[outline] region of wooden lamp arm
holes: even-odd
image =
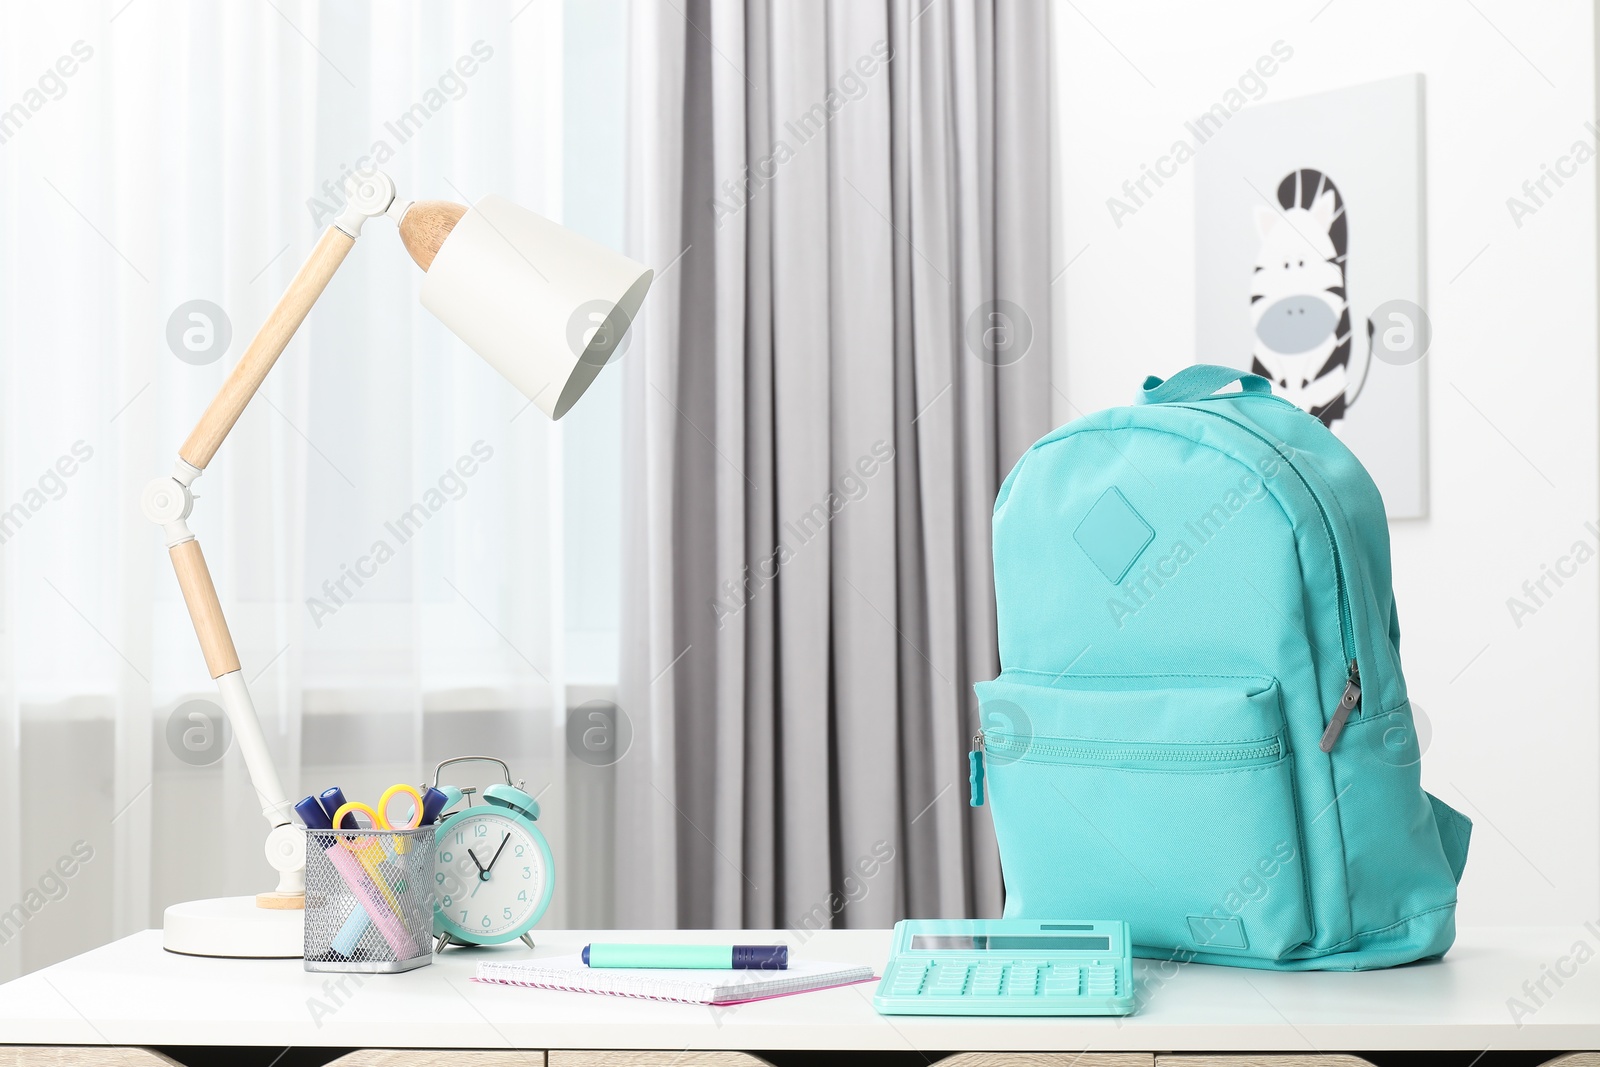
[[[180,449],[179,456],[197,470],[204,470],[353,246],[356,239],[335,226],[328,227]]]
[[[199,542],[185,522],[192,506],[191,483],[207,466],[354,244],[354,237],[335,226],[327,228],[179,451],[180,462],[172,478],[159,480],[146,490],[146,511],[166,531],[170,557],[211,677],[215,680],[264,815],[276,832],[293,824],[292,812],[242,676],[239,658]],[[269,837],[268,856],[285,876],[279,890],[295,891],[294,841],[281,835],[276,843]]]
[[[169,546],[169,554],[209,671],[213,679],[241,669],[236,650],[214,584],[197,539],[191,538]]]
[[[336,225],[328,227],[180,449],[179,456],[198,472],[205,469],[355,243],[355,236]],[[444,201],[424,201],[409,205],[399,221],[399,233],[408,252],[424,271],[429,268],[440,246],[467,209],[463,206]]]
[[[258,908],[303,908],[305,843],[267,745],[218,596],[199,544],[186,522],[193,508],[192,484],[206,468],[348,254],[367,219],[387,214],[396,220],[409,254],[426,270],[465,208],[434,202],[414,204],[397,200],[391,179],[375,171],[352,182],[345,211],[326,229],[182,446],[171,475],[153,480],[144,490],[141,507],[148,518],[161,525],[177,579],[202,650],[270,830],[265,841],[266,859],[280,873],[276,891],[256,896]]]
[[[181,487],[166,490],[187,499],[189,485],[207,466],[354,245],[355,237],[337,224],[327,228],[178,452],[182,463],[174,479]],[[210,575],[197,541],[186,527],[169,540],[169,552],[212,678],[240,669],[239,660]],[[405,248],[425,271],[448,235],[467,209],[447,201],[426,201],[406,206],[398,226]],[[359,225],[349,227],[359,233]]]
[[[242,675],[239,658],[202,550],[186,521],[193,507],[192,483],[206,468],[348,254],[366,219],[386,214],[396,219],[405,248],[425,271],[466,208],[446,202],[400,203],[387,176],[376,175],[354,190],[344,213],[324,232],[182,446],[172,475],[152,481],[143,494],[144,513],[163,528],[174,570],[209,671],[215,681],[264,814],[274,829],[267,839],[268,859],[281,872],[280,891],[299,889],[304,850],[293,828],[293,816]]]

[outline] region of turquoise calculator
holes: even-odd
[[[902,920],[895,925],[892,953],[873,999],[874,1007],[883,1014],[1058,1016],[1085,1015],[1127,1015],[1135,1009],[1129,925],[1120,921],[1053,921],[1002,919],[998,920]]]

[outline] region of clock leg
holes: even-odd
[[[442,953],[447,946],[451,943],[451,936],[447,933],[441,933],[436,940],[435,953]]]
[[[524,942],[529,949],[535,949],[535,944],[530,933],[525,933],[520,936],[520,940]]]

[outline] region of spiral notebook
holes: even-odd
[[[870,967],[817,961],[792,962],[785,970],[628,969],[589,968],[578,955],[563,957],[516,961],[487,961],[478,963],[476,980],[480,982],[698,1004],[730,1005],[795,994],[872,980],[875,976]]]

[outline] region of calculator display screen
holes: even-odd
[[[1110,938],[1105,936],[999,935],[913,935],[911,945],[912,951],[1097,951],[1104,952],[1110,950]]]

